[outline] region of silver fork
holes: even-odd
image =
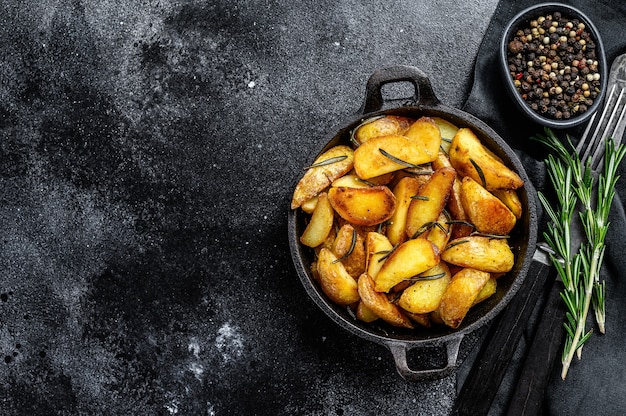
[[[564,311],[560,303],[561,284],[554,284],[547,299],[545,308],[536,330],[509,406],[507,415],[534,415],[539,413],[553,364],[557,357],[564,333],[562,325],[564,317]],[[626,125],[626,54],[617,57],[613,62],[607,84],[609,89],[602,110],[595,113],[590,120],[576,148],[581,161],[585,163],[591,158],[590,166],[593,174],[597,175],[604,167],[605,143],[608,138],[612,138],[616,146],[622,142]],[[580,244],[585,235],[574,231],[572,237],[578,239],[574,244]]]

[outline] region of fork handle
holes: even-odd
[[[535,333],[533,341],[528,351],[514,392],[507,411],[507,416],[532,416],[540,414],[545,394],[556,359],[561,347],[564,334],[563,322],[565,317],[565,311],[560,296],[563,285],[559,282],[554,282],[548,295],[542,316]]]

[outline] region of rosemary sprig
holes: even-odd
[[[549,254],[564,286],[561,296],[567,308],[564,326],[567,334],[562,355],[562,378],[565,379],[574,354],[581,358],[583,344],[590,338],[593,330],[586,330],[586,320],[590,308],[594,309],[596,322],[601,333],[605,332],[605,303],[606,289],[604,281],[600,280],[601,265],[603,261],[605,248],[604,240],[609,226],[608,218],[612,200],[615,194],[614,188],[618,179],[617,167],[624,156],[626,149],[623,145],[616,146],[611,138],[606,139],[604,171],[597,174],[597,194],[594,194],[596,179],[590,167],[591,158],[583,163],[575,151],[568,152],[566,148],[550,129],[546,128],[545,134],[532,137],[551,149],[557,156],[550,154],[545,161],[550,179],[556,194],[557,203],[553,206],[544,194],[538,193],[539,198],[549,218],[549,226],[543,237],[554,252]],[[581,243],[580,247],[573,247],[570,223],[579,219],[587,240]],[[574,213],[578,203],[580,203],[579,217],[574,219]],[[573,149],[569,136],[566,143]]]

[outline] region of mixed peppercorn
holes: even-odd
[[[585,24],[579,19],[566,17],[559,12],[540,16],[527,22],[527,26],[517,30],[508,45],[507,63],[515,86],[526,103],[538,114],[547,118],[558,120],[566,120],[577,116],[587,111],[599,94],[601,86],[599,66],[596,54],[596,44]]]

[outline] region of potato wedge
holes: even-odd
[[[323,243],[330,233],[334,222],[334,211],[329,201],[326,193],[321,193],[318,198],[318,201],[308,224],[300,238],[301,243],[310,247],[316,247]]]
[[[407,211],[406,226],[405,230],[407,237],[412,238],[418,231],[422,231],[425,225],[435,222],[446,205],[448,200],[450,191],[454,183],[456,173],[453,168],[442,168],[434,172],[431,178],[419,191],[419,195],[415,196],[411,202]]]
[[[396,208],[388,223],[387,230],[387,237],[393,246],[403,242],[407,239],[406,232],[405,234],[407,213],[412,200],[412,197],[418,194],[421,186],[420,181],[414,177],[410,176],[402,178],[396,185],[393,190],[393,192],[396,198]]]
[[[439,128],[432,118],[424,116],[415,121],[408,129],[404,135],[419,144],[431,157],[431,161],[436,159],[440,150],[441,142],[441,133]]]
[[[443,295],[438,309],[440,317],[444,323],[452,328],[458,328],[473,304],[478,294],[491,277],[489,273],[469,268],[465,268],[453,276]]]
[[[473,306],[487,299],[496,293],[497,287],[497,278],[492,275],[490,278],[480,291],[474,301]]]
[[[337,214],[350,223],[362,226],[370,226],[378,224],[385,221],[391,217],[396,207],[396,199],[392,192],[386,186],[375,186],[373,187],[363,188],[331,187],[328,192],[328,196],[330,203]]]
[[[371,277],[364,273],[358,279],[358,292],[362,302],[369,309],[376,315],[393,326],[403,327],[412,329],[414,327],[412,323],[402,312],[397,306],[390,302],[386,295],[375,290],[374,282]]]
[[[502,235],[508,235],[515,225],[518,220],[508,207],[499,199],[477,182],[470,177],[464,177],[462,181],[461,194],[461,201],[469,222],[472,223],[479,232],[487,234]]]
[[[454,124],[449,121],[439,117],[432,117],[432,118],[440,129],[441,137],[442,138],[441,147],[445,153],[448,153],[451,141],[455,135],[459,128]]]
[[[348,273],[355,279],[365,271],[367,258],[365,248],[365,237],[356,229],[350,224],[345,224],[340,228],[338,232],[332,248],[333,254],[340,259]]]
[[[436,222],[436,225],[430,228],[425,237],[425,238],[433,243],[437,247],[440,252],[444,250],[448,243],[450,239],[451,235],[451,227],[452,227],[449,223],[450,219],[444,210],[439,216]]]
[[[376,278],[376,290],[380,292],[388,292],[396,285],[404,280],[415,276],[435,266],[439,261],[439,252],[435,245],[423,238],[419,238],[406,241],[396,248],[385,261]]]
[[[393,248],[393,246],[387,238],[386,236],[377,232],[369,232],[366,237],[365,243],[367,256],[366,269],[367,267],[367,274],[375,280],[383,264],[385,258]]]
[[[389,135],[373,138],[364,143],[357,148],[354,153],[354,168],[357,175],[362,179],[367,179],[379,176],[406,168],[406,164],[398,163],[394,158],[413,165],[419,165],[428,163],[435,159],[437,154],[432,154],[430,149],[421,143],[404,136],[396,135]]]
[[[397,304],[401,308],[412,313],[425,314],[433,311],[438,308],[444,293],[452,277],[449,269],[445,262],[441,262],[421,275],[426,279],[426,276],[441,276],[431,280],[419,280],[403,291]]]
[[[450,161],[461,177],[469,176],[482,185],[490,191],[504,189],[516,189],[523,186],[523,181],[518,174],[509,168],[496,158],[480,141],[470,128],[460,128],[453,139],[449,151]],[[474,164],[478,166],[484,177],[484,185],[480,174]]]
[[[451,264],[467,268],[472,268],[491,273],[498,273],[507,272],[511,270],[514,264],[514,255],[506,239],[495,239],[483,236],[474,235],[457,239],[450,241],[447,247],[441,254],[441,259]]]
[[[453,168],[453,167],[447,154],[443,152],[440,150],[436,159],[431,163],[433,170],[437,170],[445,167],[449,168]]]
[[[305,212],[308,214],[312,214],[315,209],[318,200],[318,196],[316,194],[316,196],[302,203],[301,207],[300,208]]]
[[[457,177],[451,189],[448,201],[447,208],[453,219],[460,222],[464,221],[470,223],[463,208],[461,198],[461,178]],[[451,238],[453,239],[468,236],[474,231],[473,227],[458,223],[453,225]]]
[[[342,263],[337,261],[337,257],[329,250],[324,248],[320,250],[317,263],[317,270],[322,291],[334,302],[340,305],[349,305],[359,301],[360,297],[358,291],[357,282],[353,277],[349,275]]]
[[[291,208],[294,209],[298,208],[306,201],[315,196],[329,186],[335,179],[340,177],[349,172],[353,168],[354,152],[349,146],[339,145],[330,149],[317,157],[312,166],[318,165],[324,161],[335,160],[338,161],[315,167],[310,167],[299,181],[295,188],[291,203]]]
[[[515,216],[517,220],[521,219],[523,212],[523,207],[517,191],[513,190],[497,190],[492,192],[495,196],[503,202],[511,211]]]
[[[360,188],[367,188],[371,186],[368,183],[362,180],[355,174],[347,174],[334,180],[331,185],[333,187],[339,187]]]
[[[356,317],[360,320],[367,323],[375,321],[375,320],[379,319],[378,315],[377,315],[363,303],[362,299],[358,304],[356,312]]]
[[[431,326],[431,321],[430,314],[422,314],[412,313],[407,311],[403,311],[404,315],[405,315],[412,321],[426,328],[430,328],[432,325]]]
[[[409,127],[415,120],[410,118],[399,116],[389,115],[368,119],[356,129],[353,138],[360,145],[372,138],[389,135],[403,135]]]

